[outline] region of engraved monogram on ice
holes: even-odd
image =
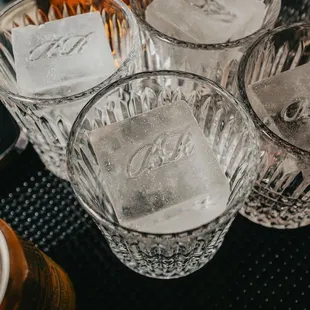
[[[282,119],[286,122],[294,122],[299,121],[305,119],[309,119],[310,117],[310,103],[308,99],[302,97],[295,100],[291,103],[282,109],[281,114]]]
[[[130,178],[134,178],[139,176],[148,170],[151,171],[162,167],[171,163],[179,160],[184,157],[187,157],[193,154],[195,147],[192,141],[192,135],[189,129],[181,132],[174,132],[166,133],[162,134],[155,139],[152,143],[144,146],[134,153],[134,155],[130,158],[127,169],[128,174]]]
[[[195,6],[202,10],[204,13],[211,14],[215,16],[217,16],[216,15],[220,17],[222,21],[229,22],[231,22],[238,16],[226,9],[224,5],[220,3],[216,0],[192,0],[191,3]]]
[[[69,56],[83,53],[83,50],[87,44],[89,37],[95,32],[91,32],[84,35],[80,35],[62,36],[57,39],[53,40],[46,41],[40,44],[30,51],[29,60],[34,61],[45,58],[49,58],[65,56]]]

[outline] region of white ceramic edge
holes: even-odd
[[[5,295],[7,288],[9,280],[10,268],[10,262],[9,251],[7,243],[5,238],[2,232],[0,230],[0,262],[1,266],[0,283],[0,305],[1,305]]]

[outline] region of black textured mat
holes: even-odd
[[[10,223],[15,230],[24,237],[31,240],[46,252],[68,272],[76,289],[79,310],[108,309],[122,310],[183,309],[217,309],[221,310],[232,309],[240,310],[244,309],[310,310],[310,227],[283,231],[265,228],[252,223],[240,216],[236,219],[227,235],[223,245],[212,261],[199,271],[185,278],[167,281],[149,279],[136,274],[120,263],[111,253],[103,237],[91,220],[79,206],[68,183],[61,181],[45,170],[34,151],[30,147],[0,174],[0,217]],[[309,19],[308,11],[310,6],[306,0],[289,1],[285,0],[280,23]]]
[[[199,271],[185,278],[167,281],[149,279],[136,274],[120,263],[111,253],[103,237],[91,220],[78,205],[68,184],[58,179],[45,170],[33,150],[29,148],[14,164],[1,173],[1,180],[8,179],[2,184],[0,198],[0,217],[9,222],[18,233],[31,240],[46,252],[68,272],[74,284],[78,299],[78,309],[222,309],[276,309],[309,310],[310,304],[310,227],[284,231],[269,229],[254,224],[239,216],[233,224],[221,248],[212,261]],[[12,180],[13,175],[19,176]]]
[[[310,1],[308,0],[282,0],[282,7],[278,21],[277,26],[284,24],[289,24],[298,22],[302,22],[309,21],[310,19]]]

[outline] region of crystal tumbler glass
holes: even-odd
[[[74,124],[70,135],[68,149],[68,168],[70,182],[81,204],[91,215],[106,238],[114,254],[129,268],[145,276],[168,279],[185,276],[204,266],[214,255],[221,245],[230,225],[243,204],[256,177],[256,169],[258,161],[258,137],[251,120],[240,103],[231,95],[211,80],[188,73],[177,71],[158,71],[156,72],[143,72],[121,79],[99,92],[84,108]],[[212,221],[192,230],[168,234],[156,234],[140,232],[125,227],[117,221],[105,188],[105,178],[90,140],[90,136],[94,130],[138,115],[181,100],[186,101],[211,147],[222,170],[230,186],[230,196],[224,212]],[[125,152],[124,161],[132,162],[131,156]],[[158,169],[168,169],[166,165]],[[144,160],[140,157],[141,165]]]
[[[7,161],[9,161],[10,154],[14,151],[19,153],[23,151],[27,147],[28,141],[27,139],[14,120],[2,103],[0,101],[0,169],[6,165]]]
[[[35,0],[24,0],[13,3],[0,14],[0,53],[1,57],[0,68],[0,95],[4,103],[21,127],[25,132],[47,168],[59,177],[67,179],[66,158],[66,148],[69,131],[78,113],[86,103],[98,90],[116,80],[131,73],[139,68],[139,32],[137,24],[133,15],[126,5],[120,0],[104,0],[86,4],[81,3],[73,7],[67,2],[57,1],[58,5],[50,5],[46,11],[38,7]],[[72,93],[65,97],[52,97],[47,94],[43,94],[37,97],[26,97],[18,94],[11,39],[11,27],[23,27],[29,25],[39,25],[45,22],[94,11],[99,10],[103,19],[117,70],[100,84],[79,93]]]
[[[147,8],[154,0],[131,0],[131,6],[141,28],[141,38],[143,45],[144,57],[143,70],[179,70],[194,73],[208,78],[216,82],[234,94],[236,92],[234,80],[237,70],[239,62],[247,47],[258,37],[273,28],[278,16],[281,6],[281,0],[262,0],[266,6],[265,13],[265,17],[261,28],[249,35],[236,40],[224,42],[216,42],[214,45],[209,42],[195,42],[183,41],[168,35],[154,28],[146,19],[146,12]]]
[[[260,133],[260,147],[261,153],[259,174],[253,190],[242,212],[244,216],[255,222],[268,227],[281,228],[296,228],[310,224],[310,153],[290,143],[283,139],[265,125],[257,114],[258,110],[254,110],[248,95],[250,84],[279,74],[310,62],[310,24],[296,24],[290,26],[278,28],[262,37],[253,44],[241,61],[238,76],[238,81],[240,94]],[[309,116],[301,115],[303,120],[309,122]],[[306,102],[302,110],[308,113]],[[299,109],[295,110],[297,106],[291,112],[297,115]],[[285,98],[283,98],[283,108],[285,108]],[[279,116],[280,121],[283,116]]]

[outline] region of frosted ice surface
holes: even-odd
[[[230,10],[234,12],[238,18],[234,22],[235,24],[234,29],[237,29],[229,40],[236,40],[250,35],[258,30],[262,27],[266,13],[266,7],[262,0],[257,0],[217,0],[223,2],[223,5],[230,5]]]
[[[112,204],[119,222],[124,226],[145,232],[162,233],[178,232],[196,227],[212,220],[225,210],[230,193],[229,183],[222,171],[214,154],[188,106],[183,100],[179,102],[163,106],[146,113],[94,130],[90,135],[90,140],[102,171],[104,186]]]
[[[111,75],[116,69],[102,20],[99,12],[91,12],[93,13],[82,14],[46,23],[39,26],[32,25],[24,27],[12,28],[12,41],[17,79],[18,87],[20,94],[28,96],[46,93],[53,95],[68,96],[85,90],[101,82]]]
[[[274,132],[287,141],[296,146],[306,150],[310,151],[310,90],[309,86],[310,82],[310,63],[309,63],[290,70],[255,83],[249,86],[247,91],[249,99],[256,113]]]
[[[242,37],[248,35],[257,30],[261,27],[265,14],[265,6],[263,2],[259,0],[182,0],[175,1],[159,0],[155,0],[146,8],[146,20],[156,29],[168,35],[184,40],[196,43],[219,43],[241,38]]]
[[[198,43],[209,42],[207,43],[218,42],[223,42],[229,40],[229,34],[221,32],[215,32],[217,24],[217,20],[211,20],[207,21],[206,13],[196,6],[191,5],[190,1],[183,0],[177,1],[154,0],[147,8],[146,13],[146,19],[153,27],[166,34],[187,41]],[[208,31],[204,29],[207,25]]]

